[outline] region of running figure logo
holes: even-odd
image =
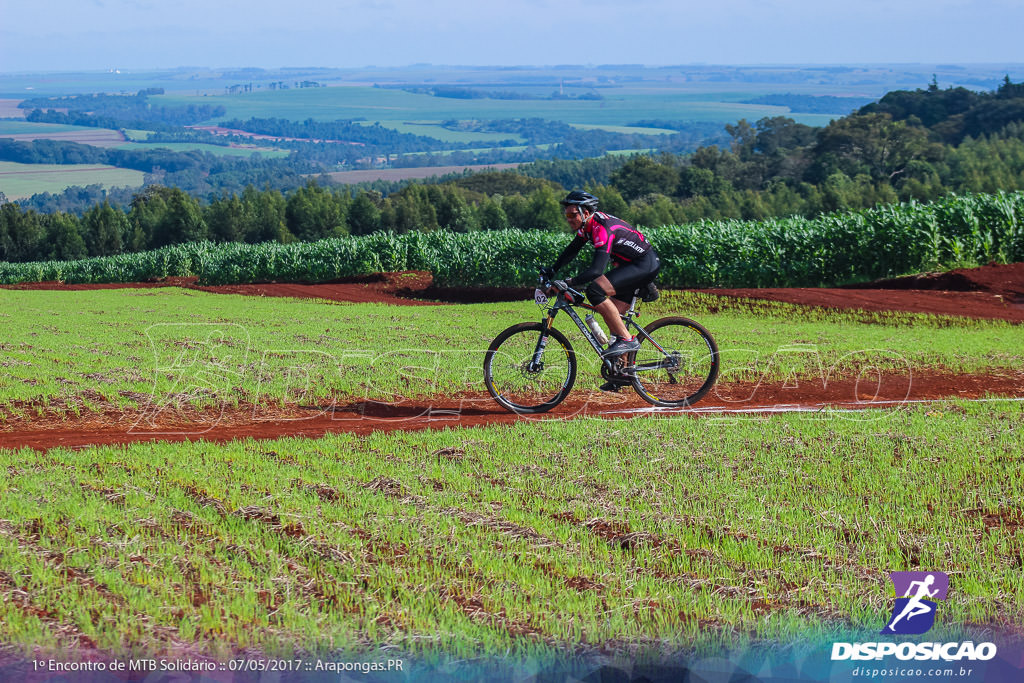
[[[949,579],[944,572],[891,572],[890,576],[895,588],[897,597],[891,619],[881,634],[899,634],[908,635],[925,633],[933,626],[937,605],[934,600],[945,600],[948,589]]]

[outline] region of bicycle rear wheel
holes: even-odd
[[[571,390],[576,378],[577,363],[574,351],[567,338],[560,332],[552,328],[546,329],[541,323],[520,323],[505,330],[494,339],[486,353],[484,363],[484,384],[495,401],[510,411],[524,414],[546,412],[561,403]]]
[[[715,383],[719,373],[719,350],[711,334],[702,325],[683,317],[670,317],[657,320],[644,328],[650,339],[637,335],[641,347],[636,353],[632,383],[636,392],[647,401],[655,405],[673,407],[685,407],[695,403],[705,396]]]

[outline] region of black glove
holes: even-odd
[[[552,280],[550,284],[551,286],[548,291],[552,293],[560,292],[564,292],[568,289],[568,285],[566,281],[562,280]]]

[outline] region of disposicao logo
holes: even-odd
[[[896,600],[891,618],[881,634],[885,635],[898,634],[905,635],[922,634],[931,629],[934,623],[937,605],[936,600],[945,600],[949,584],[948,576],[941,572],[911,572],[897,571],[889,574],[895,588]]]
[[[889,573],[895,589],[896,599],[892,614],[880,635],[917,635],[925,633],[933,627],[937,606],[936,600],[945,600],[949,586],[949,577],[943,572],[901,572]],[[893,655],[900,660],[986,661],[995,657],[997,649],[993,643],[987,642],[976,644],[971,641],[959,642],[881,642],[853,643],[839,642],[833,643],[831,660],[879,660]]]

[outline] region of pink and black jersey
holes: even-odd
[[[556,272],[575,258],[585,243],[590,242],[595,250],[593,261],[589,267],[570,280],[577,285],[589,282],[604,273],[610,261],[617,268],[628,265],[639,272],[655,273],[660,263],[654,250],[642,234],[626,222],[614,216],[596,211],[577,232],[575,238],[562,252],[553,267]]]
[[[585,224],[577,232],[577,236],[591,242],[597,251],[607,253],[610,259],[618,265],[635,261],[644,256],[651,248],[643,235],[629,224],[614,216],[600,212],[595,212]]]

